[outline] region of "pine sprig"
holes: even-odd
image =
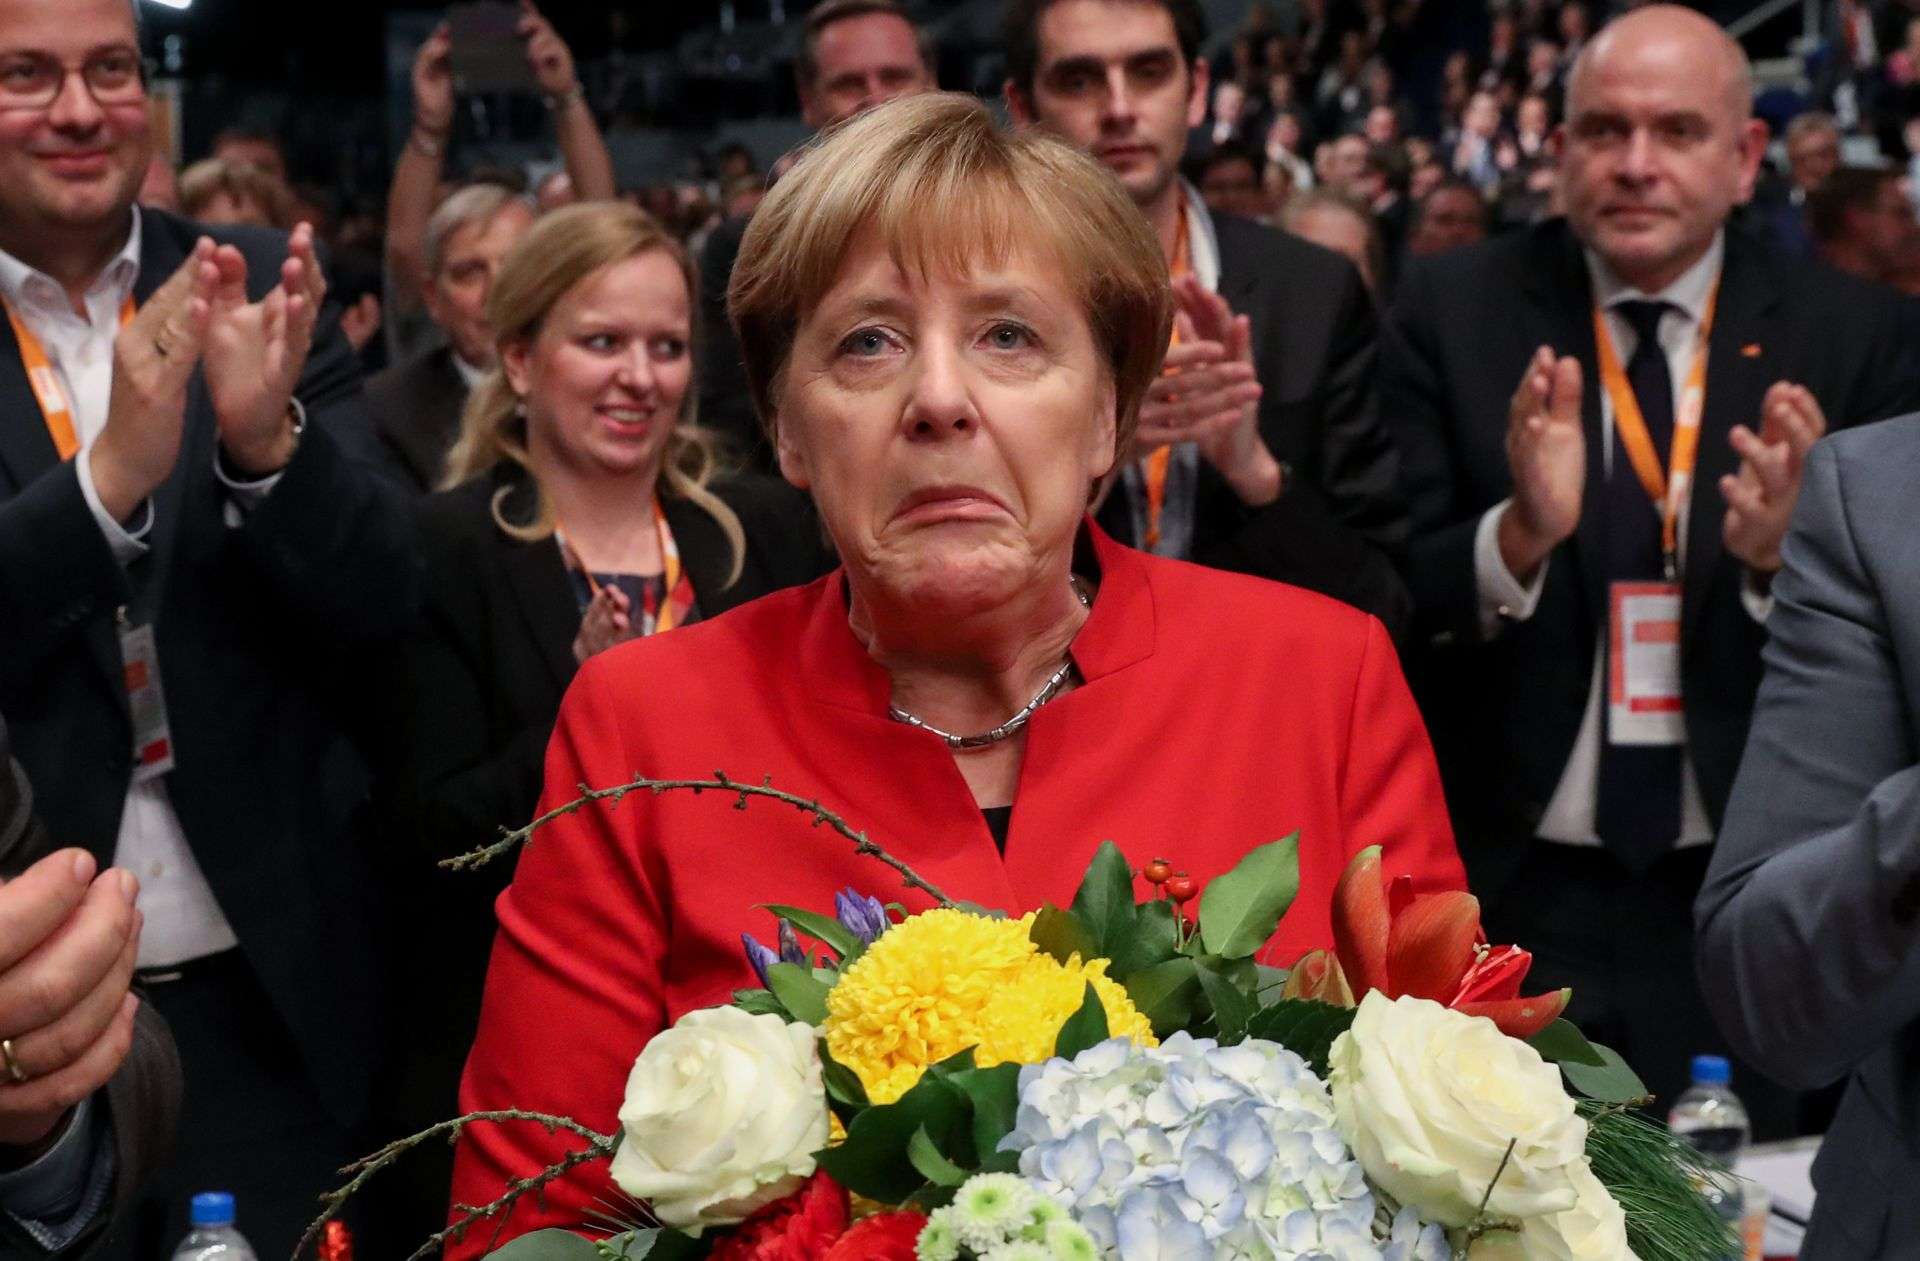
[[[1590,1126],[1586,1150],[1594,1172],[1624,1210],[1629,1244],[1640,1261],[1715,1261],[1736,1253],[1737,1244],[1732,1231],[1698,1189],[1702,1181],[1728,1177],[1720,1165],[1674,1137],[1665,1127],[1623,1107],[1581,1101],[1578,1106]]]

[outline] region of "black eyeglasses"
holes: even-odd
[[[36,110],[49,108],[58,98],[70,73],[78,73],[95,102],[102,106],[129,104],[142,100],[146,94],[144,64],[139,52],[130,48],[114,48],[95,53],[74,70],[53,58],[33,53],[0,54],[0,109]]]

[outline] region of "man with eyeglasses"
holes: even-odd
[[[347,736],[355,657],[404,628],[417,586],[405,505],[382,476],[351,353],[326,294],[310,231],[211,230],[133,203],[152,151],[135,5],[128,0],[0,0],[0,460],[0,706],[50,835],[136,877],[139,932],[124,961],[144,999],[173,1027],[188,1083],[176,1154],[141,1199],[125,1201],[100,1255],[151,1260],[184,1236],[189,1194],[214,1188],[235,1192],[244,1230],[263,1256],[289,1253],[319,1190],[359,1148],[377,1006],[369,938],[368,878],[354,825],[365,804],[366,771]],[[30,1213],[1,1198],[0,1253],[22,1229],[45,1251],[73,1247],[72,1227],[115,1182],[112,1108],[84,1117],[53,1111],[0,1148],[0,1196],[15,1175],[40,1184]],[[0,980],[1,1116],[19,1112],[56,1075],[69,1044],[47,1004],[24,1002]]]

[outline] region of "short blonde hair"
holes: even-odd
[[[684,247],[645,212],[624,202],[589,202],[550,212],[537,222],[506,257],[488,295],[487,314],[498,348],[535,338],[552,310],[573,288],[605,268],[657,250],[672,258],[687,284],[690,311],[698,311],[697,273]],[[447,489],[490,472],[504,461],[519,465],[531,477],[525,412],[502,367],[497,364],[474,389],[463,412],[460,434],[448,456],[442,487]],[[738,577],[744,561],[745,535],[736,513],[708,487],[721,468],[717,438],[694,423],[695,388],[690,387],[667,443],[661,476],[666,490],[699,506],[717,521],[728,541],[732,559],[729,583]],[[502,487],[491,503],[495,523],[508,536],[531,542],[550,536],[555,527],[551,506],[533,478],[536,494],[535,513],[530,521],[509,521],[502,510],[511,488]]]
[[[974,96],[935,92],[903,98],[876,108],[825,134],[773,188],[750,221],[729,286],[728,300],[756,409],[777,444],[778,396],[799,324],[831,288],[858,232],[875,228],[903,270],[964,272],[983,261],[1002,262],[1024,245],[1058,261],[1073,288],[1115,390],[1118,458],[1127,453],[1146,391],[1158,373],[1170,340],[1172,301],[1164,256],[1155,233],[1120,185],[1088,156],[1042,133],[1005,131]]]

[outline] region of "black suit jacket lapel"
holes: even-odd
[[[1597,373],[1597,349],[1593,330],[1591,280],[1581,246],[1564,223],[1558,221],[1538,229],[1524,282],[1535,328],[1543,330],[1546,342],[1558,355],[1577,357],[1582,369],[1582,428],[1586,441],[1586,477],[1580,521],[1573,540],[1572,557],[1587,606],[1586,626],[1595,626],[1606,606],[1601,515],[1592,508],[1598,503],[1605,470],[1600,382]]]
[[[0,400],[4,400],[5,420],[0,426],[0,465],[4,465],[16,491],[22,490],[58,463],[59,457],[45,423],[43,414],[29,383],[17,340],[10,321],[0,321]]]
[[[486,528],[509,590],[557,687],[564,689],[578,668],[572,646],[581,621],[579,606],[557,540],[551,537],[532,543],[512,539],[490,521]],[[523,520],[531,515],[530,483],[503,473],[501,483],[515,487],[502,508],[508,520]]]
[[[1759,431],[1761,406],[1766,392],[1781,370],[1779,365],[1786,348],[1785,331],[1775,311],[1779,294],[1773,271],[1755,243],[1735,229],[1729,229],[1709,353],[1698,462],[1690,497],[1683,604],[1683,638],[1699,626],[1706,594],[1725,555],[1722,531],[1725,503],[1717,485],[1722,477],[1737,472],[1740,460],[1730,443],[1730,430],[1739,423]]]

